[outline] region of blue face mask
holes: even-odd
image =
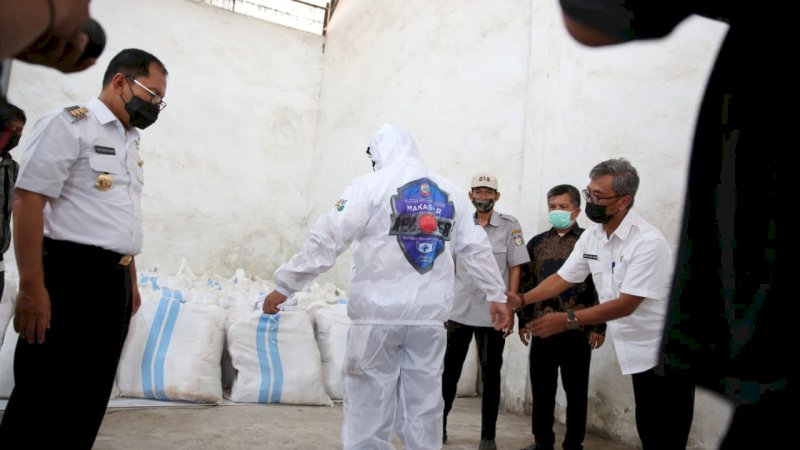
[[[571,220],[571,211],[558,210],[554,210],[549,212],[549,221],[551,225],[557,229],[565,229],[570,227],[575,222]]]

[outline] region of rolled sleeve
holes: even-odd
[[[574,248],[565,262],[557,272],[560,277],[566,281],[573,284],[583,282],[590,273],[590,268],[587,261],[584,257],[585,251],[585,244],[587,233],[583,233],[576,243]]]
[[[648,298],[665,299],[668,294],[673,269],[671,253],[665,241],[658,239],[650,239],[642,242],[636,251],[635,256],[625,268],[625,275],[620,288],[621,293]]]

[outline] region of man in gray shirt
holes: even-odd
[[[443,441],[447,440],[446,426],[448,414],[452,407],[463,364],[474,334],[477,342],[483,387],[481,439],[479,450],[495,450],[495,426],[498,413],[500,394],[500,376],[505,337],[512,332],[513,325],[503,331],[496,331],[489,319],[485,295],[473,282],[465,270],[461,270],[459,262],[456,257],[455,301],[447,324],[447,345],[445,354],[442,389],[445,404]],[[479,173],[473,178],[469,197],[476,209],[475,220],[487,233],[496,260],[508,289],[518,293],[521,265],[530,262],[518,220],[512,216],[493,211],[495,203],[500,197],[497,179],[493,174]]]

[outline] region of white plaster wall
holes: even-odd
[[[239,267],[269,277],[278,264],[295,250],[304,237],[308,213],[306,209],[307,185],[312,169],[312,145],[319,90],[323,38],[188,0],[93,0],[90,12],[104,26],[109,43],[96,65],[83,72],[66,76],[51,69],[15,62],[12,69],[9,98],[25,109],[31,123],[46,111],[84,102],[100,93],[103,74],[111,58],[123,48],[137,47],[154,53],[168,68],[167,105],[156,124],[142,132],[141,148],[145,173],[143,208],[145,237],[143,250],[136,263],[144,270],[157,266],[167,273],[175,273],[183,256],[195,272],[228,275]]]
[[[534,1],[532,13],[530,75],[523,184],[523,198],[534,198],[521,204],[523,225],[540,230],[547,229],[545,192],[552,186],[566,181],[581,188],[587,184],[589,171],[596,162],[615,157],[626,157],[638,169],[641,182],[635,206],[639,212],[661,230],[677,250],[687,165],[699,103],[717,50],[727,27],[720,23],[697,17],[685,21],[667,39],[601,48],[584,47],[574,41],[564,30],[557,2]],[[620,441],[638,444],[631,379],[621,375],[611,339],[593,354],[588,428],[603,432]],[[698,389],[689,449],[715,448],[730,416],[730,406],[710,394]],[[558,401],[558,420],[565,421],[565,398],[561,390]],[[508,386],[512,397],[516,398],[520,388]],[[583,215],[579,221],[584,226],[590,223]]]
[[[515,216],[519,214],[520,195],[519,184],[524,144],[528,49],[530,26],[526,3],[518,0],[435,2],[423,0],[385,1],[344,1],[339,2],[334,19],[328,27],[316,143],[321,171],[312,181],[310,191],[324,194],[313,199],[311,209],[316,214],[327,211],[351,179],[372,169],[364,154],[368,139],[381,123],[388,122],[404,126],[416,136],[423,157],[429,165],[467,189],[474,173],[482,169],[496,172],[502,197],[497,206],[498,210]],[[346,265],[339,264],[333,271],[338,282],[346,281]]]
[[[688,157],[701,92],[726,26],[695,17],[682,24],[668,39],[593,50],[576,44],[564,31],[557,2],[548,0],[520,0],[441,2],[406,0],[402,2],[342,0],[328,29],[316,141],[322,172],[312,180],[310,192],[324,192],[323,196],[310,199],[312,216],[328,210],[348,181],[370,169],[364,155],[367,139],[377,125],[387,120],[405,126],[417,136],[424,159],[433,167],[466,187],[473,172],[491,169],[499,176],[502,197],[497,210],[518,216],[528,238],[547,229],[545,192],[551,187],[564,182],[584,188],[592,165],[611,157],[626,157],[638,168],[642,181],[635,208],[663,231],[676,249]],[[638,445],[630,377],[621,376],[611,340],[593,356],[589,427],[627,444]],[[513,412],[529,409],[531,402],[527,378],[527,349],[514,336],[507,341],[503,371],[502,405]],[[699,390],[690,448],[715,448],[731,412],[725,403]],[[346,281],[347,266],[339,263],[331,275],[339,283]],[[562,392],[558,407],[561,421],[565,402]]]
[[[187,0],[94,0],[91,10],[109,32],[109,46],[95,68],[68,77],[44,68],[14,63],[9,96],[34,118],[53,108],[80,103],[99,93],[103,70],[112,56],[123,47],[136,46],[156,53],[170,70],[166,109],[158,123],[144,132],[142,143],[146,175],[144,205],[145,246],[138,265],[174,272],[184,256],[195,272],[228,274],[238,267],[265,277],[298,250],[315,218],[330,208],[351,179],[372,169],[363,153],[369,136],[383,121],[404,125],[416,135],[424,158],[432,166],[466,188],[473,173],[483,169],[498,174],[502,196],[497,210],[519,217],[527,239],[547,228],[545,194],[551,186],[565,182],[584,187],[590,167],[605,158],[625,156],[639,169],[642,180],[636,208],[675,243],[692,129],[700,95],[725,27],[705,19],[690,19],[666,40],[600,49],[581,48],[564,33],[556,0],[437,1],[341,0],[324,43],[321,37],[269,24]],[[637,445],[630,378],[621,376],[610,340],[593,355],[589,427],[631,445]],[[513,336],[506,345],[503,373],[503,407],[519,413],[530,407],[526,348]],[[729,407],[715,398],[699,391],[690,449],[713,448],[728,419]],[[347,252],[323,279],[347,289]],[[559,416],[563,420],[563,395],[559,401]]]

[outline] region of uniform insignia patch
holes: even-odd
[[[76,106],[72,106],[64,108],[65,113],[69,116],[72,123],[82,120],[88,116],[89,111],[86,107],[80,106],[74,105]]]
[[[521,233],[517,233],[512,235],[514,244],[516,246],[520,246],[524,244],[522,235]]]
[[[115,149],[113,147],[109,147],[96,145],[94,148],[96,153],[106,155],[115,155],[116,153]]]
[[[344,208],[347,201],[348,200],[343,199],[339,199],[334,205],[337,211],[341,212]]]

